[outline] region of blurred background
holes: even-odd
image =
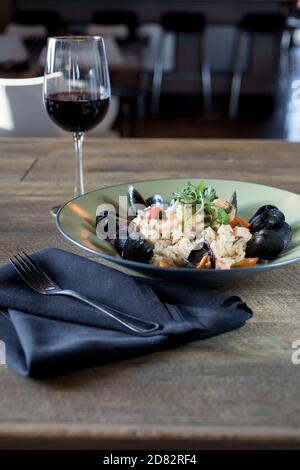
[[[113,97],[109,112],[104,121],[92,134],[99,136],[139,137],[238,138],[275,138],[300,141],[300,1],[290,0],[42,0],[0,0],[0,136],[55,136],[64,132],[51,124],[43,109],[42,100],[42,77],[45,58],[45,47],[48,36],[63,35],[99,35],[104,37],[110,69]]]

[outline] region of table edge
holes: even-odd
[[[182,447],[191,448],[291,448],[300,449],[300,428],[263,426],[258,427],[250,426],[216,426],[182,425],[176,426],[164,425],[160,426],[150,425],[145,426],[137,425],[112,425],[89,423],[80,424],[72,423],[37,423],[33,424],[21,422],[9,423],[1,422],[0,427],[0,448],[33,448],[38,444],[39,448],[66,448],[70,447],[79,448],[116,448],[120,446],[124,448],[141,448],[145,446],[149,448],[178,448]]]

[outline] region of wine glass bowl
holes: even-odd
[[[45,98],[45,105],[49,116],[53,122],[66,131],[74,133],[83,133],[90,130],[99,124],[107,113],[109,102],[109,98],[100,97],[92,97],[89,93],[77,91],[79,92],[68,93],[64,92],[59,93],[55,93]]]
[[[49,117],[57,125],[64,130],[73,134],[76,160],[75,173],[75,186],[74,193],[75,197],[84,193],[83,172],[83,154],[82,150],[84,134],[99,124],[105,116],[108,110],[111,93],[109,75],[104,43],[102,37],[82,36],[56,37],[48,39],[46,64],[44,78],[44,104]]]

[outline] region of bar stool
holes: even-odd
[[[201,14],[196,13],[170,12],[163,15],[160,21],[160,24],[163,30],[161,37],[160,45],[158,48],[157,58],[155,62],[154,68],[152,88],[152,98],[151,109],[153,114],[158,114],[159,110],[162,85],[164,70],[164,56],[163,56],[165,45],[165,33],[171,32],[177,35],[182,34],[198,34],[201,42],[201,69],[202,85],[204,101],[204,109],[207,114],[211,111],[211,75],[207,50],[204,38],[204,34],[206,22],[205,17]]]
[[[13,19],[14,23],[22,25],[43,25],[47,28],[48,36],[55,35],[60,33],[63,27],[63,22],[60,14],[54,11],[47,10],[31,9],[29,10],[17,10],[15,14]]]
[[[231,87],[231,91],[229,111],[229,118],[233,120],[237,117],[243,70],[242,72],[243,63],[242,47],[247,37],[251,36],[253,38],[254,33],[265,34],[281,34],[281,54],[284,45],[283,41],[283,34],[285,29],[286,17],[283,15],[275,13],[262,13],[258,14],[247,14],[242,20],[239,26],[238,38],[235,58],[233,68],[233,75]]]

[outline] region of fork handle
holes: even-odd
[[[100,304],[96,304],[80,294],[74,291],[70,290],[62,290],[58,292],[53,292],[53,294],[63,295],[75,298],[103,313],[112,318],[133,332],[146,336],[146,335],[150,335],[160,330],[162,326],[158,323],[150,321],[142,320],[138,318],[124,313],[118,310],[104,306]]]

